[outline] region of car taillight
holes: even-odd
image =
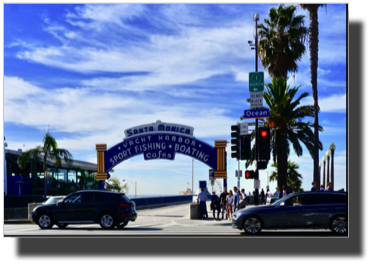
[[[122,203],[118,205],[121,207],[130,207],[131,205],[127,203]]]

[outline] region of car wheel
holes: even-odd
[[[248,217],[244,222],[243,227],[245,232],[249,234],[256,234],[260,232],[261,230],[262,224],[260,219],[252,216],[253,217]]]
[[[117,228],[124,228],[126,225],[127,227],[128,221],[126,221],[121,223],[117,225],[116,224]]]
[[[108,213],[104,213],[106,214],[102,214],[100,218],[100,224],[103,229],[112,229],[115,225],[115,220],[112,214]]]
[[[339,234],[343,234],[347,233],[347,221],[346,216],[340,215],[340,216],[333,217],[335,218],[331,221],[331,229],[333,233]]]
[[[61,229],[63,229],[67,227],[69,225],[67,224],[57,224],[57,226]]]
[[[42,213],[44,214],[39,215],[38,218],[38,224],[41,229],[48,229],[52,228],[53,224],[52,220],[48,214]]]

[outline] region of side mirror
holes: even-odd
[[[63,200],[59,200],[57,203],[58,206],[61,206],[63,204]]]
[[[278,206],[282,207],[285,207],[285,202],[283,202]]]

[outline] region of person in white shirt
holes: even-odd
[[[227,214],[227,219],[230,220],[231,220],[232,216],[232,210],[234,197],[231,190],[230,189],[228,195],[226,199],[227,203],[226,205],[227,211],[226,216]]]
[[[242,189],[241,192],[241,200],[239,202],[239,208],[240,210],[242,206],[248,205],[248,201],[247,196],[245,193],[245,189]]]

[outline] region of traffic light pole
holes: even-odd
[[[237,185],[237,186],[240,191],[240,164],[241,152],[241,148],[240,133],[240,127],[239,129],[238,138],[239,146],[239,150],[238,150],[240,154],[238,156],[238,166]],[[239,121],[237,124],[238,125],[240,125]]]
[[[257,170],[257,180],[259,180],[258,158],[258,119],[256,119],[255,124],[255,155]],[[257,51],[258,46],[258,42],[257,25],[258,17],[255,21],[256,34],[255,35],[255,71],[258,72],[258,49]],[[257,188],[257,192],[255,188],[255,198],[254,196],[255,201],[255,205],[259,204],[258,203],[258,190]]]

